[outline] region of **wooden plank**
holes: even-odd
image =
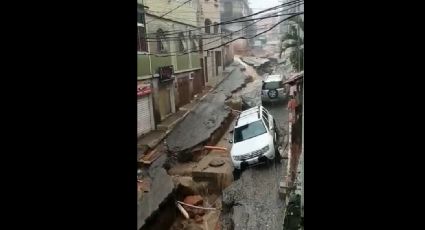
[[[155,153],[156,155],[157,150],[158,149],[154,149],[152,150],[147,154],[140,159],[145,161],[149,160]]]
[[[204,146],[205,149],[218,150],[223,151],[227,151],[227,148],[223,147],[215,146]]]
[[[154,153],[149,155],[150,156],[145,158],[145,157],[141,159],[141,161],[143,164],[147,164],[149,165],[157,159],[162,155],[162,151],[155,151]]]

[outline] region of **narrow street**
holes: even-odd
[[[272,165],[261,165],[249,168],[244,171],[238,180],[235,180],[234,183],[223,191],[223,204],[229,206],[228,212],[222,214],[222,220],[224,229],[245,229],[249,230],[260,229],[282,229],[284,217],[284,201],[279,196],[279,183],[284,176],[286,163],[277,162]],[[261,104],[260,93],[263,77],[257,75],[256,71],[251,66],[245,65],[247,74],[253,76],[254,81],[241,91],[240,95],[246,104],[253,106]],[[288,114],[285,101],[264,105],[274,117],[278,124],[280,139],[280,144],[284,146],[284,136],[287,131]],[[236,61],[239,58],[235,57]]]
[[[301,105],[297,87],[303,78],[304,27],[302,6],[305,1],[275,0],[262,1],[244,0],[188,1],[138,0],[138,34],[137,109],[138,207],[138,230],[164,229],[173,230],[282,230],[287,222],[285,217],[288,206],[288,191],[293,189],[292,181],[295,176],[301,140],[294,132],[301,133],[300,111]],[[288,107],[289,88],[292,96]],[[274,102],[263,103],[262,98],[269,100]],[[261,105],[267,110],[254,108]]]

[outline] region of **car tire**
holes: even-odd
[[[276,124],[276,122],[274,118],[273,120],[273,124],[275,132],[275,136],[276,144],[278,142],[279,138],[279,130]]]
[[[238,180],[240,177],[242,173],[242,170],[235,168],[234,167],[233,174],[233,178],[234,180]]]
[[[267,94],[270,99],[274,99],[278,97],[278,91],[274,89],[270,89],[267,93]]]
[[[268,167],[272,165],[273,165],[274,161],[274,159],[268,159],[267,157],[266,164]]]
[[[280,162],[282,158],[278,149],[278,146],[275,146],[275,159],[274,157],[275,162],[281,163]]]

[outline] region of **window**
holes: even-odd
[[[260,120],[259,120],[252,123],[244,125],[235,129],[234,136],[234,143],[240,142],[257,136],[258,136],[268,132],[267,131],[262,121]]]
[[[196,36],[197,35],[191,35],[191,40],[190,38],[191,42],[191,50],[194,51],[198,50],[198,42]]]
[[[219,26],[216,21],[215,23],[214,21],[214,27],[213,25],[214,29],[214,33],[217,34],[218,32]]]
[[[268,129],[269,123],[269,121],[267,111],[266,113],[263,109],[262,116],[264,121]]]
[[[137,51],[140,52],[148,52],[148,48],[146,38],[145,19],[143,8],[142,6],[138,6],[137,15]]]
[[[210,34],[211,19],[210,21],[210,19],[206,19],[205,22],[205,33]]]
[[[262,117],[266,126],[267,130],[271,129],[269,127],[269,123],[268,118],[263,115]]]
[[[158,29],[156,35],[157,51],[158,52],[166,52],[166,47],[167,49],[166,44],[165,35],[162,29]]]
[[[263,109],[262,113],[264,117],[268,120],[268,113],[264,110]]]
[[[263,89],[269,89],[267,90],[274,89],[283,88],[283,83],[280,81],[277,81],[273,82],[265,82],[263,85]]]
[[[187,46],[184,36],[185,35],[181,32],[180,34],[179,32],[177,44],[177,49],[179,52],[183,52],[187,50]]]
[[[233,3],[231,2],[226,2],[222,5],[225,5],[223,6],[224,10],[224,14],[230,16],[228,15],[233,15]]]

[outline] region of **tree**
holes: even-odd
[[[290,21],[294,22],[295,24],[290,26],[288,32],[282,36],[281,42],[281,48],[279,57],[281,58],[283,53],[288,50],[289,52],[289,60],[294,68],[300,71],[304,69],[304,38],[303,40],[304,23],[303,19],[299,16],[298,16],[291,19]]]

